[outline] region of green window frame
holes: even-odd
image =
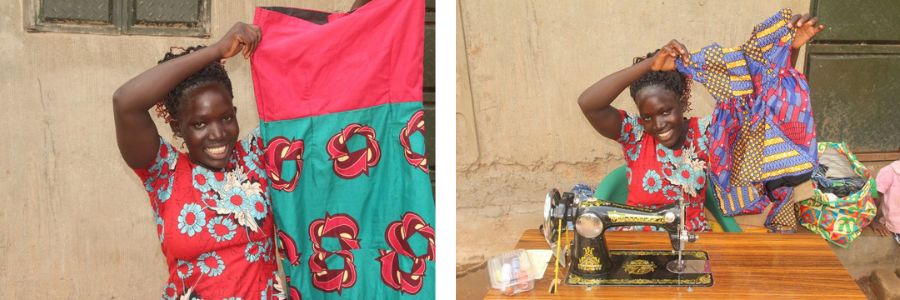
[[[210,25],[210,0],[81,0],[77,1],[61,0],[24,0],[24,23],[27,32],[85,33],[89,34],[122,35],[176,36],[189,37],[209,37]]]

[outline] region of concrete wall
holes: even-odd
[[[580,181],[594,186],[611,170],[624,163],[620,147],[614,142],[603,138],[591,128],[576,104],[576,99],[585,88],[606,75],[630,65],[633,57],[640,56],[660,47],[672,39],[678,39],[692,51],[716,41],[723,45],[736,45],[745,41],[754,25],[784,7],[792,8],[797,13],[806,13],[810,6],[807,0],[751,2],[690,0],[641,2],[623,1],[508,1],[460,0],[457,13],[457,270],[463,271],[500,252],[512,249],[523,230],[540,225],[544,194],[552,187],[567,189]],[[701,86],[695,85],[691,116],[710,114],[714,103]],[[626,91],[613,104],[616,108],[637,111]]]
[[[148,199],[138,179],[121,159],[116,146],[111,103],[112,92],[127,80],[154,65],[170,47],[213,43],[237,21],[252,22],[254,5],[288,5],[329,11],[349,9],[352,1],[212,1],[211,39],[137,36],[113,36],[54,33],[26,33],[23,28],[23,7],[33,2],[26,0],[0,2],[0,129],[0,175],[4,178],[0,184],[0,297],[4,299],[79,299],[122,298],[148,299],[160,296],[167,274],[165,260],[161,254]],[[233,82],[243,134],[257,126],[256,110],[247,60],[233,57],[226,65]],[[171,130],[160,126],[160,134],[171,139]]]

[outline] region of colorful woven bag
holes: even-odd
[[[787,26],[792,15],[790,9],[783,9],[755,27],[750,39],[740,47],[728,48],[713,44],[693,53],[689,61],[676,60],[678,71],[688,75],[694,80],[704,85],[717,102],[713,112],[708,135],[710,146],[709,174],[711,182],[723,213],[729,216],[758,213],[773,201],[776,205],[775,211],[780,211],[790,193],[791,186],[808,179],[816,165],[815,128],[810,107],[809,90],[805,77],[791,66],[790,57],[791,43],[796,30]]]
[[[814,197],[800,202],[799,204],[800,224],[806,228],[819,234],[824,238],[832,243],[845,248],[860,235],[861,229],[871,223],[876,213],[877,208],[872,197],[872,192],[875,188],[872,175],[868,169],[856,159],[855,155],[849,151],[848,147],[843,143],[819,142],[817,148],[820,155],[828,148],[835,149],[839,153],[847,158],[855,174],[867,180],[865,185],[859,190],[844,197],[838,197],[832,194],[823,193],[820,189],[814,189]]]
[[[330,13],[288,8],[257,8],[254,22],[262,30],[262,38],[251,60],[254,87],[263,138],[267,144],[265,158],[276,222],[278,246],[287,280],[286,288],[291,299],[378,299],[435,298],[435,258],[434,201],[424,153],[424,118],[422,100],[424,32],[424,0],[373,0],[352,13]]]

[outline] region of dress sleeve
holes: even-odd
[[[711,95],[720,102],[746,95],[753,95],[755,87],[761,84],[762,77],[772,77],[778,69],[790,67],[790,45],[796,29],[788,28],[791,13],[791,9],[783,9],[761,23],[756,25],[748,41],[741,45],[733,48],[727,48],[715,43],[691,53],[689,60],[676,59],[676,67],[679,72],[688,75],[695,81],[704,85]]]
[[[747,95],[752,94],[754,85],[743,52],[740,47],[732,48],[725,48],[715,43],[691,53],[689,61],[676,60],[676,67],[679,72],[687,75],[695,81],[702,84],[717,102],[721,102]]]
[[[622,119],[621,130],[617,139],[617,142],[624,145],[627,144],[634,144],[641,140],[644,130],[642,124],[637,116],[619,109],[620,115]]]
[[[796,29],[789,27],[790,20],[792,13],[790,9],[783,9],[778,12],[764,21],[756,25],[749,40],[740,47],[747,60],[750,73],[754,76],[764,74],[765,71],[769,75],[775,75],[775,70],[790,67],[791,45]]]
[[[139,168],[133,169],[142,181],[147,192],[151,195],[151,199],[158,198],[162,203],[169,199],[171,195],[173,176],[178,155],[178,153],[173,146],[160,137],[160,145],[155,158],[151,165],[146,168]]]

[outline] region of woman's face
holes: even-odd
[[[236,118],[236,110],[226,89],[219,84],[208,84],[192,90],[181,105],[176,124],[173,124],[173,128],[182,137],[189,152],[189,157],[193,163],[201,165],[209,169],[222,169],[226,167],[230,158],[240,130]]]
[[[687,124],[684,119],[683,114],[685,110],[684,103],[679,96],[672,91],[656,85],[651,85],[643,88],[637,92],[635,98],[645,131],[651,135],[661,144],[669,148],[680,148],[683,144],[685,137]]]

